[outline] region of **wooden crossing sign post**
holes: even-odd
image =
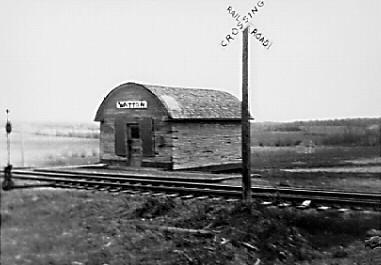
[[[10,163],[10,151],[11,153],[10,146],[10,134],[12,130],[12,126],[8,116],[9,114],[9,109],[6,109],[7,120],[5,128],[6,129],[7,141],[7,153],[8,159],[7,164],[9,167]]]
[[[251,22],[252,18],[264,7],[266,1],[259,1],[242,17],[232,6],[228,6],[227,10],[229,14],[237,23],[219,44],[223,47],[228,46],[237,36],[239,32],[243,32],[242,55],[242,91],[241,114],[241,143],[242,165],[242,199],[245,201],[251,201],[252,197],[251,188],[251,144],[249,103],[248,88],[248,54],[249,56],[248,48],[249,26],[253,26],[250,30],[250,35],[252,36],[267,49],[271,48],[272,43],[268,38],[264,37],[264,34],[255,26]]]
[[[251,157],[250,124],[249,120],[250,116],[249,114],[248,95],[248,26],[243,32],[242,57],[242,92],[241,115],[241,138],[242,166],[242,176],[243,198],[244,201],[250,201],[252,196],[251,193],[251,176],[250,172],[251,160],[250,162]]]
[[[6,109],[7,119],[6,126],[5,126],[7,137],[7,146],[8,158],[7,165],[4,169],[4,179],[2,185],[3,190],[7,190],[11,189],[14,185],[12,178],[12,166],[10,162],[10,134],[12,130],[12,126],[11,123],[8,118],[9,111],[10,110]]]

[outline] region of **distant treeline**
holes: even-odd
[[[274,122],[252,123],[252,137],[254,144],[261,146],[293,146],[312,142],[317,145],[340,145],[349,146],[347,145],[375,146],[379,144],[380,134],[381,118],[359,118],[355,119],[342,119],[328,120],[306,121],[301,121],[282,123]]]
[[[362,127],[364,128],[374,126],[381,126],[381,118],[352,118],[348,119],[341,119],[319,120],[302,121],[286,122],[258,122],[252,123],[252,128],[254,129],[258,128],[273,131],[302,131],[301,127],[312,126],[337,126]]]
[[[42,130],[34,132],[35,135],[39,135],[63,137],[83,138],[95,139],[99,138],[99,132],[97,131],[86,131],[80,130],[82,131],[71,130],[67,131],[67,130]]]
[[[13,132],[18,133],[45,136],[69,137],[78,138],[89,138],[94,139],[99,138],[99,125],[92,123],[74,123],[44,122],[13,122],[14,128]]]

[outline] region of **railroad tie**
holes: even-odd
[[[280,208],[285,208],[291,206],[291,203],[283,202],[285,203],[279,203],[277,206]]]
[[[364,210],[362,209],[364,208],[357,206],[351,206],[351,208],[350,206],[351,210],[358,211]]]
[[[306,209],[310,207],[311,205],[311,200],[306,200],[304,201],[303,201],[301,205],[296,206],[297,209]]]
[[[320,211],[325,211],[330,209],[332,207],[326,206],[321,206],[317,207],[317,210]]]
[[[194,198],[194,195],[190,195],[192,194],[188,195],[186,195],[180,196],[182,197],[180,198],[185,200]]]
[[[175,193],[173,194],[171,194],[165,195],[169,198],[174,198],[179,197],[179,194]]]
[[[89,185],[84,185],[84,189],[88,190],[92,190],[95,188],[93,186]]]
[[[129,194],[133,194],[134,192],[130,190],[121,190],[121,193]]]
[[[158,197],[166,195],[163,193],[155,193],[151,195],[154,196],[158,196]]]
[[[135,196],[136,195],[140,193],[138,191],[130,190],[122,190],[121,193],[127,194],[131,196]]]

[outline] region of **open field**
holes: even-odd
[[[344,160],[375,157],[380,156],[379,137],[378,127],[381,122],[379,119],[357,119],[353,120],[343,120],[318,122],[270,123],[252,123],[252,135],[253,169],[272,168],[307,167],[326,166],[342,164]],[[82,124],[56,123],[13,123],[14,128],[11,137],[11,162],[16,166],[41,166],[45,164],[51,165],[55,163],[58,165],[82,162],[96,162],[99,151],[99,141],[98,137],[99,125],[95,123]],[[0,135],[0,166],[5,165],[7,156],[6,147],[6,133]]]
[[[267,171],[261,173],[261,180],[271,186],[278,187],[292,187],[307,188],[319,190],[345,191],[349,192],[380,193],[381,187],[381,180],[380,173],[369,175],[354,174],[338,173],[334,174],[325,172],[313,173],[304,172],[302,173],[291,173],[280,171]],[[241,180],[239,179],[224,181],[225,184],[241,185]],[[257,181],[257,177],[251,179],[254,186]]]
[[[356,135],[363,139],[374,138],[374,130],[370,130],[369,134],[363,134],[370,125],[364,127],[332,126],[311,126],[290,124],[286,126],[282,124],[259,128],[257,124],[253,128],[252,165],[252,172],[260,174],[264,182],[274,186],[287,186],[308,187],[320,189],[333,189],[338,190],[379,192],[381,188],[381,173],[378,169],[381,165],[381,160],[377,160],[380,156],[380,148],[377,144],[357,145],[350,144],[340,145],[325,145],[319,144],[333,135],[338,140],[341,133]],[[32,166],[36,167],[90,164],[99,162],[99,140],[97,136],[98,128],[97,124],[23,124],[23,128],[16,124],[11,136],[11,161],[14,166]],[[5,166],[7,158],[5,133],[0,137],[0,167]],[[312,172],[326,167],[333,169],[329,172]],[[240,178],[226,182],[234,184],[241,185]],[[355,173],[349,173],[349,169],[353,169],[355,165],[361,168]],[[310,169],[310,171],[287,171],[282,169]],[[331,171],[336,167],[336,172]],[[311,146],[310,140],[314,142]]]
[[[252,170],[256,170],[280,168],[299,168],[322,167],[327,167],[344,165],[348,166],[353,164],[347,160],[363,159],[367,158],[369,159],[379,157],[379,151],[378,147],[362,146],[317,146],[319,147],[314,147],[310,153],[308,152],[308,148],[302,150],[297,147],[252,147]]]
[[[71,135],[67,136],[47,134],[39,134],[35,132],[20,133],[16,131],[11,134],[11,161],[14,166],[41,166],[88,163],[94,163],[98,161],[99,151],[99,139],[75,136]],[[271,168],[317,167],[322,166],[329,166],[348,165],[347,160],[366,158],[370,159],[379,156],[379,146],[314,146],[313,148],[296,146],[252,146],[252,164],[253,170]],[[0,165],[5,166],[7,158],[6,138],[4,133],[0,139]]]
[[[381,118],[348,119],[307,121],[300,121],[284,123],[253,123],[251,133],[254,145],[265,146],[293,146],[310,142],[316,145],[320,145],[369,146],[375,146],[379,144],[380,138],[380,134]]]
[[[301,264],[381,264],[381,249],[372,250],[365,247],[364,240],[369,237],[368,231],[381,228],[381,213],[353,212],[349,213],[305,211],[286,209],[264,208],[255,204],[249,205],[233,203],[191,200],[187,201],[165,198],[153,198],[141,196],[114,195],[100,192],[41,189],[19,190],[1,193],[1,264],[6,265],[31,264],[73,265],[122,264]],[[211,233],[203,235],[185,229],[203,229]],[[171,230],[167,227],[183,228],[185,231]]]
[[[381,212],[358,212],[340,213],[336,211],[320,212],[308,210],[265,208],[255,203],[251,205],[212,201],[183,200],[164,198],[153,198],[141,195],[133,196],[85,191],[41,189],[1,191],[1,264],[7,265],[30,264],[72,265],[123,264],[294,264],[306,265],[335,264],[341,265],[358,264],[381,264],[381,249],[372,250],[365,247],[364,242],[372,229],[381,229]],[[267,135],[267,141],[265,145],[266,133],[261,134],[262,146],[254,141],[252,148],[252,171],[261,175],[260,181],[275,186],[291,186],[356,191],[381,192],[379,145],[327,145],[298,142],[297,138],[306,135],[300,131],[288,132],[283,129]],[[98,161],[99,143],[93,133],[95,128],[88,129],[69,125],[58,130],[50,127],[25,130],[15,130],[12,134],[12,163],[16,166],[56,166],[94,163]],[[1,135],[0,165],[4,166],[6,162],[5,135]],[[202,229],[212,233],[210,237],[186,232],[181,229]],[[180,232],[169,231],[167,227],[180,228]],[[313,128],[319,132],[320,140],[324,138],[320,128]],[[226,181],[239,185],[240,179]],[[338,133],[341,129],[337,128],[328,133]],[[295,137],[292,141],[287,139],[291,134]]]
[[[46,166],[96,163],[99,159],[99,141],[97,137],[98,128],[92,124],[88,125],[79,124],[75,125],[65,124],[31,124],[15,125],[11,136],[11,163],[15,166]],[[0,167],[6,166],[7,158],[6,135],[3,133],[0,138]]]

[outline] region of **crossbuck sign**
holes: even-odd
[[[240,32],[243,32],[246,28],[250,26],[249,34],[252,36],[264,47],[268,49],[272,46],[273,42],[257,27],[251,22],[254,17],[264,7],[265,3],[264,1],[258,1],[246,14],[242,15],[235,10],[234,10],[232,6],[228,6],[226,10],[227,10],[228,14],[233,18],[236,23],[236,25],[232,27],[230,31],[219,44],[223,47],[228,46],[231,42],[235,40]]]
[[[241,140],[242,162],[242,199],[245,201],[250,201],[252,197],[251,188],[250,159],[251,161],[250,126],[249,119],[250,119],[248,99],[248,44],[249,26],[253,26],[250,30],[250,35],[255,37],[262,45],[268,49],[272,46],[272,42],[261,33],[260,30],[251,23],[252,18],[264,7],[265,3],[264,1],[258,1],[250,11],[243,16],[236,11],[230,6],[228,6],[227,10],[229,14],[235,20],[236,24],[221,42],[221,46],[224,47],[228,46],[237,36],[241,32],[243,33],[242,58],[242,91],[241,114]]]

